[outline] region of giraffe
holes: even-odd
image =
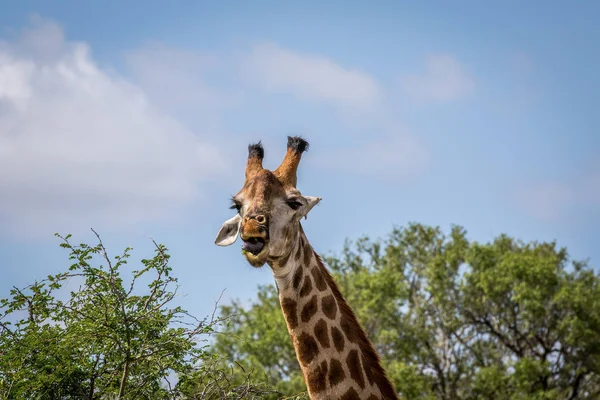
[[[281,306],[287,326],[311,399],[366,399],[370,400],[398,398],[381,365],[379,357],[351,309],[344,299],[332,277],[308,241],[300,223],[302,217],[306,218],[310,210],[323,199],[304,195],[296,188],[297,180],[296,172],[303,152],[308,151],[309,143],[300,137],[288,137],[287,152],[281,165],[273,171],[263,168],[264,149],[261,143],[249,145],[245,174],[245,182],[242,188],[232,199],[236,215],[224,223],[214,242],[221,247],[233,244],[239,235],[243,242],[242,251],[248,262],[255,267],[262,267],[265,263],[269,265],[274,276]]]

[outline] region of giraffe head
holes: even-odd
[[[215,243],[220,246],[227,246],[233,244],[239,235],[243,242],[243,253],[250,264],[256,267],[261,267],[268,261],[275,261],[286,256],[291,252],[300,229],[300,221],[322,198],[305,196],[296,188],[297,178],[296,173],[302,154],[310,145],[301,137],[288,137],[287,152],[281,165],[273,171],[263,168],[264,150],[261,143],[248,145],[249,151],[245,174],[246,179],[242,188],[233,198],[232,208],[238,212],[235,216],[224,223],[216,238]]]

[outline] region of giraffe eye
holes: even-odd
[[[297,200],[293,199],[291,199],[287,201],[288,206],[294,210],[298,210],[302,205],[302,203]]]
[[[230,209],[234,209],[238,211],[239,213],[242,207],[242,204],[238,202],[234,202],[230,207]]]

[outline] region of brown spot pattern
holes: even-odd
[[[310,264],[310,262],[313,255],[313,252],[310,246],[306,245],[303,250],[304,254],[304,264],[307,268]]]
[[[354,388],[350,388],[346,393],[344,393],[340,399],[343,400],[361,400],[358,394]]]
[[[379,398],[373,394],[371,394],[368,398],[367,400],[379,400]]]
[[[320,291],[324,291],[327,287],[326,283],[323,277],[321,272],[318,267],[312,267],[311,272],[313,277],[316,285],[317,287]]]
[[[330,344],[328,332],[328,326],[325,320],[321,319],[315,324],[315,328],[314,330],[315,336],[323,348],[329,348]]]
[[[282,309],[287,321],[290,328],[294,329],[298,326],[297,307],[297,302],[293,300],[288,298],[284,298],[281,303]]]
[[[302,254],[302,250],[303,246],[301,245],[299,246],[298,246],[295,256],[295,260],[298,261],[299,261],[299,258],[300,260]]]
[[[309,371],[307,375],[307,386],[310,388],[311,392],[316,393],[324,391],[326,388],[327,366],[327,361],[325,360],[319,365],[315,368]]]
[[[342,333],[338,328],[334,326],[334,327],[331,328],[332,339],[336,349],[339,352],[343,351],[345,343],[344,337]]]
[[[374,382],[373,373],[369,364],[366,360],[366,359],[363,353],[362,358],[362,363],[367,379],[372,386]]]
[[[362,388],[365,388],[365,383],[358,352],[356,349],[350,351],[346,360],[347,365],[350,373],[351,378]]]
[[[336,359],[332,359],[330,365],[329,371],[328,372],[328,376],[329,384],[331,387],[335,386],[341,382],[345,379],[345,374],[342,365],[340,361]]]
[[[328,295],[322,298],[322,308],[325,315],[329,318],[333,320],[336,318],[337,310],[337,306],[336,301],[333,295]]]
[[[302,321],[306,323],[307,322],[316,314],[317,310],[317,305],[318,301],[316,295],[312,295],[314,296],[306,303],[302,309],[301,314],[300,316]]]
[[[303,269],[301,266],[297,266],[297,268],[294,274],[293,279],[293,285],[294,289],[298,289],[299,286],[301,282],[303,274]]]
[[[358,337],[357,333],[354,329],[347,314],[343,313],[341,313],[340,324],[341,327],[346,336],[346,337],[350,342],[355,343],[358,341]]]
[[[298,337],[298,345],[297,352],[299,360],[301,364],[306,365],[314,359],[318,353],[318,346],[314,338],[306,333],[302,332]]]
[[[307,296],[312,290],[312,282],[310,278],[310,276],[306,275],[304,279],[304,282],[300,291],[300,296],[303,297]]]

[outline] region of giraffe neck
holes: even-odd
[[[311,399],[397,399],[397,395],[385,374],[377,354],[320,258],[313,250],[301,228],[294,246],[289,255],[271,265],[279,293],[279,298],[288,329]]]

